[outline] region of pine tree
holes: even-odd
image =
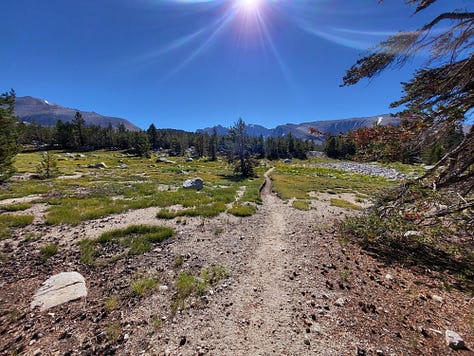
[[[147,130],[147,132],[149,139],[150,144],[152,149],[155,150],[159,148],[158,141],[158,133],[156,128],[154,124],[152,123]]]
[[[231,160],[235,165],[235,172],[243,177],[249,177],[254,176],[254,163],[250,155],[249,139],[248,135],[246,131],[246,126],[244,121],[240,118],[232,128],[231,127],[230,133],[232,140],[233,145],[231,155]]]
[[[80,149],[84,148],[85,144],[85,136],[84,132],[85,128],[85,121],[81,113],[80,112],[76,112],[75,116],[72,122],[73,130],[74,133],[75,149]]]
[[[14,115],[15,93],[12,89],[9,93],[7,92],[0,95],[0,183],[5,181],[12,176],[15,171],[13,166],[14,158],[19,151],[17,120]]]
[[[209,155],[211,161],[216,161],[217,159],[217,151],[218,137],[216,129],[217,128],[213,128],[212,134],[210,137],[209,141],[209,145],[208,149]]]
[[[451,1],[452,10],[440,13],[422,27],[414,31],[400,32],[391,36],[370,50],[349,69],[343,79],[344,85],[354,85],[364,78],[373,78],[388,68],[401,66],[411,59],[416,53],[421,52],[427,57],[427,63],[415,72],[413,78],[403,85],[403,97],[398,101],[393,103],[392,107],[406,106],[406,110],[402,113],[405,117],[420,120],[427,126],[425,132],[417,137],[418,142],[425,142],[443,139],[453,126],[461,124],[471,117],[474,109],[474,54],[473,50],[474,30],[474,12],[457,8],[456,4],[461,2]],[[438,187],[456,187],[463,196],[474,190],[474,132],[472,128],[459,145],[451,148],[430,171],[421,178]],[[417,5],[415,13],[421,12],[434,4],[438,0],[409,0],[405,1]]]

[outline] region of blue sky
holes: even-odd
[[[370,82],[363,82],[357,86],[340,88],[344,73],[366,50],[397,30],[414,30],[443,9],[444,1],[413,17],[413,7],[400,0],[385,1],[381,6],[377,0],[84,0],[15,0],[2,3],[2,48],[0,52],[0,91],[15,88],[18,96],[34,96],[68,107],[126,118],[145,129],[153,122],[158,128],[177,128],[193,131],[199,128],[220,124],[230,127],[240,116],[246,122],[272,127],[280,124],[375,115],[391,112],[388,105],[400,96],[400,82],[408,80],[413,70],[424,58],[415,58],[402,70],[387,72]],[[454,1],[467,7],[468,0]]]

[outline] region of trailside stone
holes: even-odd
[[[462,339],[460,335],[455,332],[450,330],[446,330],[445,332],[445,336],[446,344],[450,347],[455,350],[466,349],[466,346],[463,339]]]
[[[188,189],[192,189],[199,190],[203,189],[203,180],[200,178],[195,178],[187,180],[183,183],[183,188]]]
[[[44,282],[41,287],[37,290],[31,303],[31,308],[39,307],[41,311],[43,311],[55,306],[87,296],[87,289],[84,278],[79,272],[62,272],[51,277]]]

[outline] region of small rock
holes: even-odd
[[[394,279],[392,275],[390,274],[386,274],[385,279],[388,281],[392,281]]]
[[[304,344],[309,346],[310,344],[310,340],[308,338],[304,338]]]
[[[432,295],[431,298],[435,301],[441,303],[445,302],[443,301],[445,300],[441,297],[437,295]]]
[[[462,339],[460,335],[455,332],[450,330],[446,330],[445,332],[445,336],[446,344],[453,349],[456,350],[466,349],[466,346],[463,339]]]
[[[411,231],[408,231],[404,233],[404,237],[418,237],[423,235],[422,232],[410,230]]]
[[[345,300],[342,296],[341,298],[338,298],[335,302],[334,304],[337,306],[341,307],[344,306],[346,301]]]
[[[159,287],[159,291],[166,291],[168,290],[168,286],[164,285],[160,285]]]

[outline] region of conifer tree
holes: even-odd
[[[18,122],[14,114],[15,94],[14,90],[9,91],[0,95],[0,183],[5,181],[12,176],[15,171],[13,166],[14,158],[19,151],[20,148],[18,142],[18,130],[17,126]]]

